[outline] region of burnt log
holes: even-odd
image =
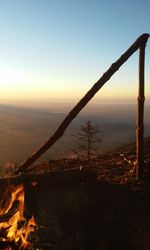
[[[6,222],[17,213],[18,209],[18,205],[19,203],[17,199],[16,201],[14,201],[11,207],[7,213],[3,214],[0,215],[0,223],[5,222]]]
[[[19,208],[14,208],[13,210],[9,210],[7,213],[0,215],[0,223],[9,221],[9,219],[10,219],[17,213],[18,209]]]

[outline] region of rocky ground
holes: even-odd
[[[33,188],[27,188],[26,192],[27,206],[29,211],[34,213],[38,225],[37,230],[29,237],[34,246],[33,249],[50,250],[121,250],[150,250],[150,208],[149,169],[149,158],[148,153],[145,159],[145,180],[137,182],[134,176],[135,156],[134,152],[122,151],[116,153],[104,155],[89,162],[84,160],[73,160],[65,159],[58,161],[45,162],[30,168],[30,176],[38,174],[37,185]]]

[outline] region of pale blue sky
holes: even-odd
[[[107,69],[131,44],[137,37],[143,33],[150,33],[150,0],[128,0],[124,1],[112,0],[99,1],[93,0],[89,1],[77,0],[0,0],[0,98],[2,101],[15,99],[61,99],[79,99],[99,78]],[[119,98],[123,99],[129,97],[131,98],[137,96],[138,66],[138,53],[135,54],[103,88],[96,98],[104,100],[110,98]],[[150,82],[150,47],[148,42],[146,50],[146,91],[149,99],[150,94],[150,89],[148,86]]]

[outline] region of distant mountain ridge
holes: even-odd
[[[134,153],[136,149],[136,142],[131,143],[125,144],[118,148],[117,151],[120,152],[125,152],[127,151],[131,153]],[[144,151],[148,153],[148,150],[150,154],[150,137],[146,137],[145,139],[144,137]]]
[[[5,163],[12,162],[19,164],[23,161],[36,150],[51,136],[67,114],[67,109],[64,113],[57,110],[57,112],[51,112],[56,108],[52,106],[48,109],[38,109],[33,108],[17,107],[9,105],[0,105],[0,166],[5,166]],[[133,142],[135,138],[135,106],[125,105],[120,106],[114,105],[100,105],[94,106],[89,106],[75,118],[62,138],[48,151],[38,160],[41,161],[53,159],[71,158],[74,154],[74,150],[78,150],[78,141],[71,135],[77,135],[80,131],[80,126],[84,124],[86,121],[91,120],[94,125],[98,126],[101,132],[100,136],[102,140],[102,144],[98,145],[100,154],[115,151],[119,148],[123,148],[131,142]],[[146,113],[145,132],[146,137],[150,137],[150,117],[149,113]],[[148,112],[150,109],[147,109]]]

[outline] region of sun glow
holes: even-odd
[[[17,79],[20,78],[19,73],[12,69],[0,69],[0,84],[9,84],[7,83],[12,84],[14,83],[19,80]]]

